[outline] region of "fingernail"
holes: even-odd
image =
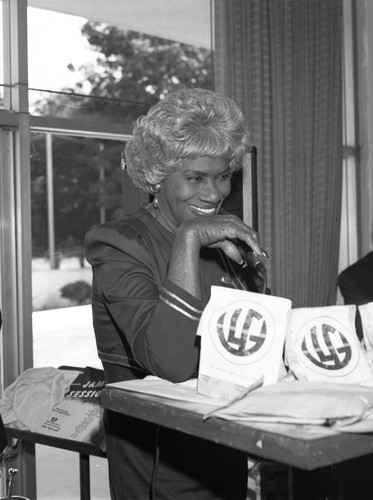
[[[262,255],[266,258],[268,259],[270,258],[268,254],[265,250],[261,248]]]

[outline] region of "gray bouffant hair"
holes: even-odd
[[[126,145],[124,153],[126,167],[129,175],[136,186],[149,191],[152,186],[164,180],[167,176],[181,168],[183,158],[194,159],[203,156],[222,157],[228,160],[232,172],[241,168],[244,155],[252,149],[243,114],[235,102],[231,99],[209,90],[196,88],[189,90],[181,90],[169,94],[150,109],[146,115],[138,118],[134,127],[133,136]]]

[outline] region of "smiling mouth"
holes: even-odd
[[[217,209],[216,208],[203,208],[192,205],[190,205],[190,207],[192,210],[200,215],[204,215],[206,216],[215,214]]]

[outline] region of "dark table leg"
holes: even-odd
[[[90,474],[89,459],[89,455],[84,454],[80,453],[79,455],[80,477],[80,500],[90,500],[91,497],[90,492]]]

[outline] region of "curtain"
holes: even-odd
[[[262,245],[271,256],[267,265],[269,285],[273,294],[291,299],[294,307],[308,307],[335,304],[340,225],[342,182],[342,0],[215,0],[214,66],[216,91],[232,97],[245,113],[254,144],[257,148],[259,229]]]

